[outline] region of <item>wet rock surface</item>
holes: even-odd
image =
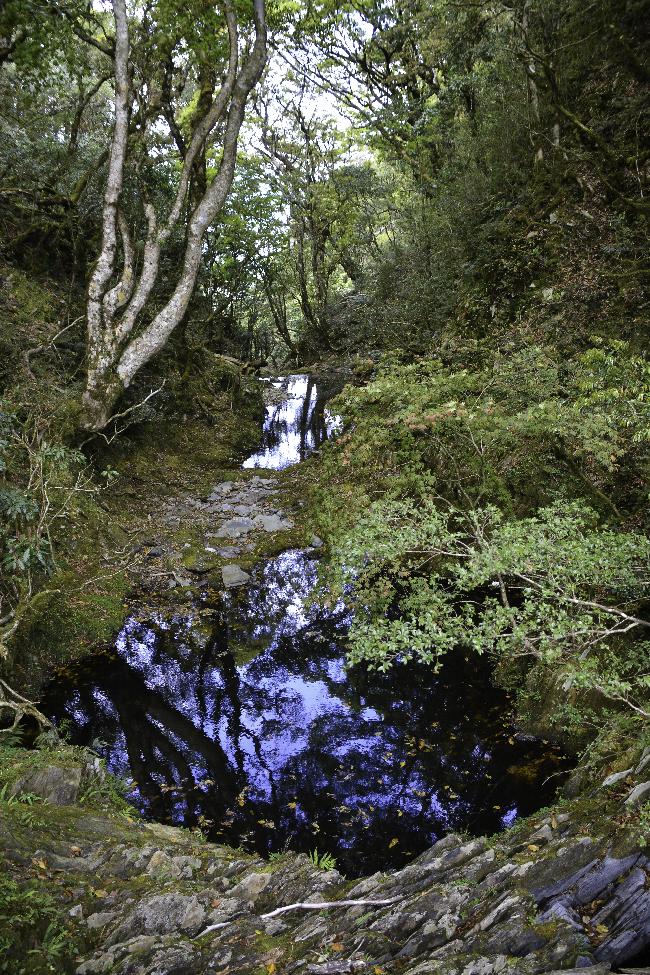
[[[245,973],[380,973],[402,975],[484,975],[590,971],[601,975],[624,964],[650,944],[650,855],[639,842],[638,824],[625,807],[628,785],[604,801],[594,789],[596,807],[586,807],[584,798],[538,815],[492,840],[449,834],[403,869],[348,882],[335,870],[320,870],[305,856],[287,853],[269,862],[238,850],[203,842],[187,831],[87,813],[77,807],[52,829],[19,829],[2,811],[0,820],[9,868],[22,878],[37,874],[50,885],[83,944],[76,966],[77,975],[174,975],[212,972]],[[63,871],[66,885],[55,883]]]

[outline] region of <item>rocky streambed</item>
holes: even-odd
[[[16,814],[17,803],[0,811],[6,854],[14,871],[49,887],[79,946],[74,969],[79,975],[202,975],[206,973],[285,973],[389,975],[490,975],[494,973],[540,973],[589,969],[597,973],[629,970],[626,962],[642,966],[650,935],[649,855],[639,845],[638,808],[650,794],[650,750],[635,755],[635,767],[618,771],[580,795],[523,822],[520,828],[489,839],[449,834],[401,870],[376,873],[359,881],[348,881],[337,870],[318,869],[306,856],[286,853],[269,861],[239,850],[203,842],[186,830],[137,822],[84,809],[78,802],[91,785],[100,790],[101,769],[68,760],[65,769],[51,763],[21,775],[12,789],[16,796],[37,790],[52,803],[39,830],[22,825]]]

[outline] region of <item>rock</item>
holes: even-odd
[[[636,785],[625,800],[625,806],[632,808],[644,802],[650,795],[650,780]]]
[[[220,500],[225,496],[231,492],[234,486],[234,483],[230,481],[225,481],[215,487],[207,500],[212,501]]]
[[[140,934],[150,935],[155,934],[176,934],[183,933],[192,936],[197,935],[205,923],[206,911],[195,895],[184,895],[177,892],[153,896],[142,900],[105,943],[109,946],[114,945]]]
[[[554,832],[550,825],[545,824],[530,835],[528,839],[531,843],[540,845],[552,842],[555,838]]]
[[[40,769],[36,769],[28,773],[16,782],[11,791],[11,795],[31,794],[39,796],[45,801],[53,805],[62,806],[73,805],[77,800],[81,783],[82,769],[78,766],[67,768],[53,765]]]
[[[83,908],[81,904],[77,904],[71,908],[68,912],[69,916],[75,919],[83,919]]]
[[[273,532],[288,530],[294,527],[294,523],[289,519],[285,519],[281,516],[277,514],[271,515],[260,515],[255,518],[255,525],[263,528],[263,530],[270,533]]]
[[[86,921],[87,926],[91,929],[96,929],[104,927],[117,917],[117,912],[98,912],[89,916]]]
[[[609,788],[624,780],[632,771],[632,767],[625,770],[613,773],[606,777],[601,784],[601,788]]]
[[[225,538],[238,538],[250,532],[255,527],[252,519],[245,517],[237,517],[228,520],[221,525],[215,533],[216,537]]]
[[[246,585],[250,580],[250,575],[241,569],[241,567],[235,564],[230,564],[222,566],[222,577],[224,586],[228,589]]]
[[[640,775],[650,763],[650,746],[644,749],[641,758],[635,770],[635,774]]]
[[[245,878],[229,892],[229,897],[235,900],[243,900],[251,904],[255,902],[259,896],[267,887],[272,879],[271,873],[252,873]]]
[[[313,535],[310,543],[311,547],[316,548],[321,548],[324,544],[323,540],[317,535]]]
[[[188,856],[177,856],[171,857],[165,851],[157,850],[152,856],[147,866],[146,873],[153,876],[174,878],[191,879],[195,870],[201,866],[200,858]]]
[[[146,558],[152,560],[157,559],[165,555],[165,550],[163,546],[157,546],[150,549],[146,554]]]
[[[609,965],[597,964],[594,965],[591,961],[587,959],[589,975],[609,975],[611,968]],[[576,968],[557,970],[548,973],[548,975],[584,975],[586,966],[582,965]]]

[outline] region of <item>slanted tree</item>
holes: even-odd
[[[88,369],[83,401],[83,427],[94,432],[105,428],[119,398],[137,374],[165,345],[185,315],[197,279],[206,231],[220,214],[233,183],[239,137],[248,97],[261,76],[267,56],[265,0],[252,0],[252,17],[248,23],[240,6],[224,0],[220,11],[169,11],[164,6],[142,10],[142,18],[130,25],[124,0],[113,0],[114,38],[115,113],[102,215],[102,238],[99,256],[89,283],[87,302]],[[155,203],[156,170],[161,167],[178,174],[170,199]],[[176,273],[173,285],[162,288],[162,256],[173,238],[181,255],[173,272],[168,261],[164,275]],[[218,142],[221,153],[211,182],[206,179],[206,152],[216,152]],[[139,245],[133,237],[141,213],[144,239]],[[140,43],[133,52],[130,31],[137,31]],[[155,294],[156,309],[146,316]],[[184,240],[177,241],[185,219]],[[187,90],[194,91],[188,105]]]

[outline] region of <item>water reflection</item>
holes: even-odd
[[[342,606],[329,611],[308,606],[317,564],[308,554],[292,550],[262,566],[247,592],[225,596],[219,607],[199,606],[190,614],[144,621],[130,619],[110,655],[89,658],[51,682],[42,706],[57,722],[68,721],[73,741],[98,747],[113,771],[136,779],[132,799],[146,815],[184,825],[207,824],[211,838],[267,851],[285,848],[330,851],[350,876],[400,864],[449,830],[492,832],[551,800],[558,779],[543,780],[563,767],[561,757],[543,743],[519,741],[509,724],[507,698],[490,686],[488,673],[462,658],[437,677],[412,666],[381,677],[344,669],[343,644],[349,621]]]
[[[326,403],[332,394],[322,383],[316,383],[312,377],[304,375],[292,375],[269,381],[273,390],[277,390],[281,400],[269,404],[266,409],[260,449],[243,463],[243,468],[267,468],[280,470],[304,460],[311,452],[319,447],[338,428],[339,420],[326,409]]]

